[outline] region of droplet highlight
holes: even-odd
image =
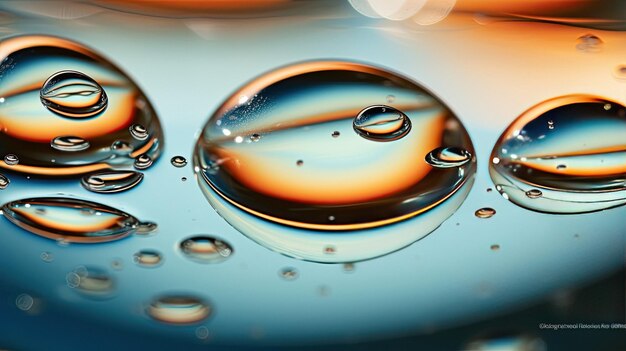
[[[180,243],[180,249],[184,256],[194,261],[201,263],[218,263],[224,261],[232,255],[233,251],[232,247],[227,243],[211,236],[200,235],[191,237],[184,240]]]
[[[102,87],[92,78],[81,72],[69,70],[65,70],[56,73],[49,77],[44,83],[40,91],[40,98],[43,105],[52,112],[60,116],[70,118],[85,118],[92,117],[100,113],[106,109],[108,102],[107,95]]]
[[[569,95],[548,100],[532,107],[515,120],[500,137],[492,152],[492,157],[501,159],[499,163],[490,165],[489,171],[497,190],[507,199],[524,208],[547,213],[582,213],[602,210],[626,204],[626,170],[624,141],[626,137],[626,108],[619,103],[590,95]],[[558,127],[548,133],[547,121],[552,121]],[[607,104],[612,108],[606,109]]]
[[[67,242],[90,243],[106,242],[121,239],[132,233],[139,222],[135,217],[113,208],[93,202],[77,199],[57,197],[48,198],[34,198],[19,200],[7,203],[2,206],[2,210],[4,217],[17,226],[34,234],[55,240],[63,240]]]
[[[202,299],[194,296],[186,295],[171,295],[158,298],[151,302],[147,309],[148,316],[157,321],[169,324],[186,325],[199,323],[209,317],[212,311],[211,307]]]
[[[138,185],[142,181],[144,176],[142,173],[133,171],[106,171],[87,175],[82,178],[81,185],[88,190],[97,193],[116,193],[126,191],[131,189]]]
[[[410,132],[411,126],[411,121],[404,113],[392,107],[383,105],[368,106],[358,114],[354,120],[353,127],[357,134],[366,139],[376,141],[391,141],[399,139],[405,136]]]

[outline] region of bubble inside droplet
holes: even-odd
[[[154,159],[158,156],[163,140],[159,122],[154,111],[134,82],[112,64],[91,50],[81,45],[61,38],[41,36],[18,36],[5,39],[0,43],[4,50],[0,54],[0,61],[8,61],[12,63],[0,65],[1,84],[0,95],[11,103],[0,103],[0,124],[3,128],[0,138],[0,155],[15,153],[19,155],[19,163],[10,167],[13,172],[50,176],[65,177],[114,168],[131,166],[139,153],[147,154]],[[128,128],[135,124],[141,124],[149,131],[150,137],[138,141],[128,133]],[[137,153],[116,151],[111,146],[117,141],[125,143]],[[8,164],[0,162],[0,167],[7,168]],[[143,104],[135,103],[144,100]]]
[[[180,248],[185,257],[200,263],[216,263],[221,262],[231,256],[233,251],[231,246],[225,242],[216,238],[209,236],[194,236],[181,241]]]
[[[155,250],[142,250],[134,254],[133,258],[135,263],[140,266],[145,267],[150,267],[150,268],[159,266],[162,262],[162,254]]]
[[[143,173],[132,171],[107,171],[105,172],[100,172],[84,176],[81,181],[81,185],[87,190],[98,193],[115,193],[125,191],[133,188],[139,184],[143,179]]]
[[[496,214],[496,212],[494,209],[487,207],[483,208],[482,208],[475,211],[475,216],[479,218],[489,218]]]
[[[40,258],[43,259],[41,260],[47,263],[52,262],[54,259],[54,257],[52,253],[45,251],[40,254]]]
[[[468,156],[463,167],[432,167],[423,161],[433,149],[457,147],[472,155],[474,151],[466,130],[453,113],[433,95],[418,85],[393,73],[369,66],[345,62],[324,62],[301,63],[268,73],[233,93],[206,123],[195,149],[194,164],[200,185],[210,202],[230,224],[254,240],[274,250],[294,257],[323,262],[352,262],[394,251],[426,235],[453,213],[463,200],[476,168],[475,158]],[[411,219],[421,223],[388,239],[386,230],[365,233],[369,229]],[[263,135],[261,142],[236,142],[232,136],[256,134]],[[376,105],[389,94],[394,96],[393,106]],[[338,248],[337,255],[326,255],[323,248],[329,244]],[[250,97],[244,104],[238,103],[241,96]],[[350,235],[343,235],[338,231],[350,231]],[[341,137],[331,137],[336,130]]]
[[[71,136],[60,136],[62,137],[57,137],[52,140],[50,145],[53,148],[60,151],[73,152],[82,151],[88,149],[90,146],[89,142],[79,137]]]
[[[499,163],[490,165],[490,174],[500,193],[511,201],[525,208],[548,213],[581,213],[600,210],[626,204],[626,170],[624,141],[626,137],[626,115],[625,107],[615,102],[588,95],[571,95],[548,100],[529,109],[514,121],[501,136],[493,150],[492,157],[501,159]],[[559,127],[553,132],[546,133],[545,125],[550,121]],[[540,193],[540,197],[528,196],[529,192]],[[610,109],[604,108],[608,104],[612,105]]]
[[[354,120],[353,127],[358,134],[364,138],[375,141],[391,141],[399,139],[405,136],[410,132],[411,126],[411,121],[404,113],[392,107],[383,105],[374,105],[366,108],[359,113]]]
[[[22,294],[18,295],[15,301],[15,304],[17,308],[23,311],[29,311],[33,306],[35,301],[34,300],[32,296],[28,294]]]
[[[171,160],[171,164],[176,167],[184,167],[187,163],[187,159],[182,156],[173,156]]]
[[[55,73],[45,81],[40,91],[40,98],[43,105],[51,111],[63,117],[74,118],[82,118],[91,117],[100,113],[107,107],[108,99],[106,94],[102,87],[93,79],[85,74],[77,71],[66,70]]]
[[[595,35],[591,34],[586,34],[581,36],[577,40],[576,47],[579,51],[586,52],[600,52],[604,43],[602,39],[601,39]]]
[[[453,147],[448,147],[446,148],[438,148],[434,150],[427,154],[425,159],[431,166],[435,167],[444,168],[459,167],[465,164],[471,160],[471,154],[467,151],[461,148]]]
[[[14,224],[32,233],[51,239],[62,239],[68,242],[95,243],[117,240],[127,236],[133,232],[138,223],[137,219],[128,214],[111,207],[88,201],[69,198],[51,197],[49,198],[35,198],[19,200],[7,203],[2,206],[4,217]]]
[[[157,298],[147,307],[147,313],[151,318],[160,322],[171,324],[196,324],[201,322],[211,314],[211,307],[203,300],[197,297],[188,295],[170,295]]]

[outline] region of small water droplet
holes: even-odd
[[[491,245],[490,248],[492,251],[499,251],[500,249],[500,245],[496,244],[493,245]]]
[[[152,161],[151,157],[146,154],[142,154],[136,158],[134,163],[134,167],[139,170],[143,170],[149,168],[153,163],[153,159]]]
[[[366,108],[359,113],[353,122],[353,127],[357,134],[369,140],[378,141],[390,141],[397,140],[405,136],[410,132],[411,126],[410,119],[402,112],[392,107],[383,105],[375,105]]]
[[[40,256],[41,260],[47,263],[49,263],[53,261],[54,259],[54,257],[52,253],[45,251],[40,254]]]
[[[487,192],[491,192],[494,190],[491,188],[487,188],[486,190]]]
[[[187,177],[181,177],[181,181],[185,182],[186,180],[187,182]]]
[[[531,189],[527,191],[526,192],[526,196],[529,198],[534,199],[542,197],[542,193],[540,190],[536,189]]]
[[[52,197],[48,198],[35,198],[19,200],[7,203],[2,206],[3,214],[9,221],[27,231],[51,239],[62,239],[68,242],[95,243],[117,240],[127,236],[133,232],[138,222],[134,217],[111,207],[88,201],[69,198]]]
[[[548,123],[548,128],[551,130],[555,129],[554,128],[554,122],[551,120],[550,120],[546,123]]]
[[[556,169],[559,170],[563,170],[567,168],[567,166],[563,164],[560,164],[556,166]]]
[[[16,307],[21,310],[24,311],[28,311],[32,308],[34,304],[34,300],[32,296],[28,294],[22,294],[18,295],[15,301]]]
[[[297,160],[296,165],[298,166],[302,166],[304,163],[304,161],[302,160]]]
[[[81,185],[87,190],[98,193],[115,193],[125,191],[131,189],[139,184],[143,179],[143,173],[132,171],[105,171],[84,176],[81,181]]]
[[[10,183],[10,181],[5,175],[1,174],[0,175],[0,190],[6,189]]]
[[[158,228],[158,227],[157,223],[146,221],[147,222],[142,222],[137,225],[135,232],[136,235],[145,236],[155,233]]]
[[[19,162],[19,158],[14,154],[8,154],[4,156],[4,161],[7,165],[12,166],[17,165]]]
[[[355,268],[355,264],[353,263],[344,263],[343,266],[343,270],[346,272],[354,272]]]
[[[605,103],[607,104],[604,104],[603,108],[608,111],[609,110],[613,107],[612,106],[610,103]]]
[[[123,269],[123,261],[120,259],[114,259],[111,263],[111,268],[118,271]]]
[[[133,124],[130,128],[129,126],[129,131],[132,137],[138,140],[146,140],[149,136],[148,130],[142,125],[140,124]]]
[[[171,158],[171,164],[174,166],[179,168],[184,166],[187,165],[187,159],[182,156],[175,156]]]
[[[209,329],[205,326],[200,326],[195,330],[195,334],[198,339],[202,340],[206,340],[210,338],[210,333]]]
[[[495,210],[491,208],[485,207],[486,208],[482,208],[475,211],[475,216],[479,218],[489,218],[496,214],[496,212]]]
[[[336,249],[334,246],[326,246],[323,251],[324,251],[325,254],[330,255],[335,254],[337,250]]]
[[[150,268],[159,267],[162,263],[162,254],[155,250],[142,250],[134,254],[133,258],[135,263],[140,266]]]
[[[66,282],[69,287],[86,296],[97,298],[104,298],[111,297],[115,287],[115,282],[113,278],[106,270],[95,267],[91,267],[79,266],[66,275]]]
[[[586,34],[579,37],[577,41],[576,47],[579,51],[589,53],[597,52],[601,51],[602,47],[604,43],[600,38],[595,35],[591,34]]]
[[[121,155],[128,155],[133,151],[133,147],[127,142],[119,140],[113,142],[111,146],[111,150],[115,153]]]
[[[340,132],[339,131],[335,131],[330,135],[334,138],[338,138],[340,136]]]
[[[157,298],[151,302],[146,311],[151,318],[157,321],[170,324],[186,325],[199,323],[206,319],[211,314],[212,310],[209,304],[202,299],[194,296],[186,295],[169,295]]]
[[[74,118],[85,118],[94,116],[100,113],[106,109],[108,102],[107,96],[104,90],[95,80],[81,72],[68,70],[64,70],[56,73],[49,77],[44,83],[40,91],[40,98],[42,103],[47,109],[56,114],[63,117]]]
[[[216,263],[221,262],[231,256],[233,251],[230,245],[223,241],[210,236],[205,236],[201,235],[199,236],[195,236],[188,238],[181,242],[180,248],[185,257],[200,263]]]
[[[256,133],[255,133],[250,136],[250,140],[253,142],[257,142],[261,139],[261,135]]]
[[[60,151],[71,152],[76,152],[85,150],[90,147],[90,143],[82,138],[73,136],[61,136],[53,139],[50,144],[52,148]],[[57,162],[54,159],[53,162]]]
[[[295,268],[291,267],[287,267],[282,269],[279,273],[280,277],[281,277],[285,280],[291,281],[297,279],[299,275],[298,271]]]
[[[393,95],[388,95],[386,98],[386,102],[389,103],[393,103],[395,100],[395,96]]]
[[[626,81],[626,64],[622,64],[624,65],[619,65],[614,69],[613,74],[615,78],[622,81]]]
[[[434,167],[443,168],[448,168],[459,167],[467,163],[471,160],[472,155],[467,151],[461,148],[451,147],[447,147],[445,148],[438,148],[428,153],[425,159],[427,163]]]

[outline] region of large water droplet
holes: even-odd
[[[88,297],[101,298],[106,298],[111,297],[115,289],[115,280],[106,270],[96,267],[91,267],[79,266],[71,272],[66,275],[66,282],[69,287]]]
[[[94,243],[110,241],[120,239],[132,233],[138,223],[137,219],[128,214],[111,207],[88,201],[68,198],[51,197],[49,198],[35,198],[19,200],[7,203],[2,206],[3,216],[16,225],[32,233],[51,239],[61,239],[67,242]]]
[[[44,106],[51,111],[60,116],[70,118],[83,118],[92,117],[100,113],[106,109],[108,101],[107,95],[103,89],[95,80],[83,73],[76,71],[68,70],[64,70],[55,73],[45,81],[40,91],[40,99]]]
[[[626,108],[620,104],[597,97],[584,95],[573,95],[548,100],[529,109],[510,125],[500,138],[492,153],[492,158],[498,158],[500,162],[490,164],[490,174],[500,193],[511,201],[525,208],[548,213],[579,213],[595,211],[626,204],[626,149],[624,145],[626,138]],[[559,127],[550,132],[546,122],[551,120]],[[542,193],[540,197],[527,196],[530,191]],[[606,109],[607,103],[612,108]]]
[[[228,243],[210,236],[195,236],[186,239],[180,243],[180,248],[182,253],[188,258],[200,263],[215,263],[223,261],[232,255],[233,251],[232,247]]]
[[[5,175],[1,174],[0,175],[0,190],[2,190],[6,188],[10,183],[10,181]]]
[[[105,171],[84,176],[81,181],[82,186],[86,189],[98,193],[114,193],[128,190],[139,184],[143,179],[143,173],[132,171]]]
[[[20,162],[10,167],[12,171],[40,175],[64,177],[89,173],[112,168],[132,166],[137,155],[148,154],[154,161],[159,155],[163,138],[160,124],[152,107],[136,84],[115,66],[88,48],[76,43],[59,38],[42,36],[20,36],[2,40],[0,44],[3,49],[0,55],[0,95],[6,102],[0,104],[0,124],[3,128],[0,138],[0,155],[17,154]],[[143,140],[134,139],[127,130],[136,123],[144,126],[149,136]],[[124,153],[113,148],[114,142],[122,142],[129,146]],[[10,162],[0,162],[0,167],[9,168]]]
[[[50,144],[52,148],[60,151],[73,152],[82,151],[87,149],[91,146],[89,142],[79,137],[71,136],[60,136],[62,137],[57,137],[52,140]]]
[[[472,155],[467,151],[463,149],[455,147],[450,147],[446,148],[438,148],[432,151],[426,156],[425,160],[433,167],[446,168],[459,167],[465,164],[471,160]]]
[[[212,310],[209,304],[197,297],[186,295],[170,295],[157,298],[147,307],[147,314],[152,318],[160,322],[172,324],[196,324],[201,322],[211,314]]]
[[[155,250],[142,250],[134,254],[133,258],[135,263],[140,266],[152,268],[161,265],[162,261],[162,254]]]
[[[375,141],[391,141],[399,139],[408,134],[411,128],[411,121],[404,113],[392,107],[383,105],[376,105],[365,108],[357,115],[353,122],[353,128],[359,135],[367,139]]]
[[[453,113],[434,96],[418,85],[392,73],[374,67],[346,62],[310,62],[279,69],[263,76],[238,90],[222,105],[206,124],[196,146],[194,160],[200,184],[211,204],[236,228],[254,240],[284,254],[316,261],[330,262],[357,261],[397,250],[428,234],[455,211],[463,200],[475,173],[475,161],[472,157],[460,167],[448,168],[432,167],[422,160],[433,150],[440,148],[460,148],[472,156],[473,148],[467,132]],[[418,224],[402,226],[402,233],[388,240],[386,231],[366,232],[371,229],[418,216]],[[264,135],[258,142],[238,142],[237,136],[255,135]],[[325,255],[324,248],[327,244],[338,248],[337,255]],[[395,96],[390,106],[376,105],[389,94]],[[352,230],[350,236],[332,232]]]

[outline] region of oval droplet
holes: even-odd
[[[19,158],[14,154],[8,154],[4,156],[4,161],[6,165],[11,166],[17,165],[19,162]]]
[[[10,167],[11,171],[40,176],[61,177],[76,176],[116,168],[131,167],[139,154],[147,154],[154,160],[158,157],[163,140],[161,128],[156,114],[146,97],[132,80],[111,63],[90,49],[74,42],[60,38],[43,36],[17,36],[1,40],[0,45],[4,49],[0,54],[0,62],[11,62],[0,66],[0,97],[12,103],[0,103],[0,124],[4,130],[0,135],[0,155],[19,152],[19,163]],[[128,133],[128,128],[135,124],[140,124],[150,131],[150,136],[144,140],[137,140]],[[112,147],[116,141],[125,143],[129,146],[128,150],[120,151]],[[78,140],[62,140],[72,136],[89,142],[90,147]],[[0,162],[0,168],[9,168],[9,164]],[[69,67],[74,71],[66,71]]]
[[[132,137],[138,140],[144,140],[148,138],[149,136],[148,130],[142,125],[138,124],[133,124],[129,129],[130,133]]]
[[[27,294],[21,294],[19,295],[18,295],[15,301],[16,307],[21,310],[24,311],[29,311],[33,306],[35,301],[31,295]]]
[[[133,171],[105,171],[84,176],[81,181],[81,185],[87,190],[98,193],[115,193],[125,191],[133,188],[139,184],[143,179],[144,175],[142,173]]]
[[[253,142],[257,142],[261,139],[261,135],[256,133],[255,133],[250,136],[250,140]]]
[[[187,163],[187,159],[182,156],[174,156],[171,160],[171,164],[176,167],[180,168],[185,166]]]
[[[502,195],[517,205],[532,210],[549,213],[580,213],[596,211],[626,204],[626,170],[624,141],[626,137],[626,108],[621,104],[590,95],[569,95],[545,101],[527,110],[511,124],[499,139],[492,153],[492,158],[498,158],[500,162],[491,164],[489,169],[491,177]],[[533,190],[541,192],[542,196],[534,198],[526,194]],[[550,132],[546,126],[549,120],[559,127]]]
[[[113,208],[93,202],[68,198],[51,197],[47,198],[34,198],[19,200],[7,203],[2,206],[4,217],[17,226],[34,234],[56,240],[61,239],[67,242],[90,243],[106,242],[120,239],[126,237],[134,231],[138,223],[137,219],[128,214]]]
[[[134,163],[134,167],[139,170],[143,170],[148,168],[153,164],[153,160],[148,156],[149,155],[143,154],[136,158]]]
[[[591,34],[587,34],[580,36],[577,40],[576,48],[580,51],[589,53],[594,52],[600,52],[604,43],[602,39],[601,39],[595,35]]]
[[[170,295],[157,298],[152,302],[147,309],[147,314],[153,319],[163,323],[184,325],[191,324],[196,324],[201,322],[211,315],[212,309],[208,303],[198,297],[187,295]]]
[[[453,147],[448,147],[446,148],[438,148],[432,151],[427,155],[425,159],[431,166],[441,168],[447,168],[458,167],[462,166],[470,161],[472,156],[469,152],[461,148]]]
[[[4,174],[0,174],[0,190],[6,189],[10,183],[9,177],[8,179]]]
[[[299,275],[298,271],[295,268],[291,267],[287,267],[282,269],[279,273],[280,277],[284,279],[289,281],[297,279]]]
[[[542,192],[540,190],[536,189],[531,189],[527,191],[526,192],[526,196],[532,199],[540,198],[542,196]]]
[[[140,266],[152,268],[160,266],[162,263],[162,254],[155,250],[142,250],[134,254],[133,258],[135,263]]]
[[[410,132],[411,126],[411,121],[404,113],[392,107],[383,105],[374,105],[363,109],[356,117],[353,122],[353,127],[357,134],[367,139],[375,141],[390,141],[397,140],[405,136]]]
[[[100,113],[106,109],[108,102],[107,95],[102,87],[92,78],[81,72],[69,70],[64,70],[55,73],[45,81],[40,91],[40,100],[45,107],[52,112],[60,116],[68,118],[85,118],[92,117]]]
[[[430,167],[424,160],[428,153],[438,148],[460,148],[474,155],[472,143],[463,125],[448,108],[424,88],[395,74],[375,67],[347,62],[322,61],[297,64],[268,73],[233,93],[207,122],[196,146],[193,165],[200,185],[211,204],[230,224],[249,237],[275,251],[297,258],[323,262],[353,262],[395,251],[430,233],[456,210],[467,194],[476,169],[476,160],[472,156],[463,169]],[[404,234],[390,237],[391,230],[382,229],[373,234],[368,229],[409,220],[414,223],[400,225]],[[260,142],[242,142],[237,136],[263,135]],[[393,106],[376,105],[389,95],[394,95]],[[323,254],[326,245],[337,247],[337,254]],[[344,235],[329,232],[350,231],[349,239]],[[362,136],[377,140],[390,142],[373,142]]]
[[[86,296],[96,298],[106,298],[111,297],[115,289],[115,280],[106,270],[96,267],[91,267],[79,266],[71,272],[66,275],[66,282],[69,287]]]
[[[230,245],[223,241],[210,236],[195,236],[186,239],[180,243],[180,248],[185,257],[200,263],[216,263],[221,262],[231,256],[233,251]]]
[[[158,229],[158,227],[157,223],[146,221],[147,222],[143,222],[139,223],[136,229],[135,234],[145,236],[152,234]]]
[[[124,155],[129,155],[133,150],[132,146],[127,142],[118,140],[111,145],[111,149],[115,154]]]
[[[619,65],[614,69],[613,73],[616,79],[623,81],[626,81],[626,64],[621,64],[623,65]]]
[[[486,208],[482,208],[475,211],[475,216],[479,218],[484,218],[482,219],[491,218],[494,214],[495,216],[496,212],[493,208],[485,207]]]
[[[60,136],[62,137],[57,137],[52,140],[50,144],[52,148],[61,151],[69,152],[73,152],[84,151],[90,147],[90,143],[82,138],[73,136]]]

